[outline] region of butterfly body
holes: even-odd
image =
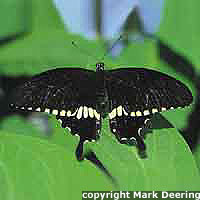
[[[96,100],[96,109],[98,113],[100,113],[103,118],[105,118],[107,113],[108,113],[109,109],[109,99],[106,86],[105,75],[104,64],[102,63],[98,63],[96,67]]]
[[[59,68],[47,71],[35,76],[23,85],[17,88],[12,99],[12,104],[15,108],[20,109],[45,112],[56,115],[56,117],[61,123],[63,128],[67,128],[72,134],[80,136],[80,141],[76,151],[76,155],[79,160],[83,159],[83,144],[87,141],[95,141],[99,139],[101,134],[101,126],[103,118],[109,116],[110,129],[120,143],[129,145],[136,144],[140,152],[144,152],[146,148],[143,140],[142,131],[145,127],[148,121],[154,113],[163,111],[175,108],[188,106],[192,101],[192,95],[188,88],[181,82],[165,74],[152,70],[140,68],[121,68],[113,70],[104,70],[104,64],[99,62],[96,66],[96,72],[94,71],[81,68]]]

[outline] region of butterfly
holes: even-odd
[[[121,68],[110,70],[104,70],[104,63],[96,63],[96,71],[80,68],[58,68],[44,72],[34,76],[28,81],[21,86],[17,87],[13,95],[11,105],[16,109],[24,110],[34,112],[44,112],[55,115],[61,123],[62,128],[68,129],[72,135],[76,135],[80,137],[79,143],[76,149],[76,156],[78,160],[83,160],[83,147],[85,142],[92,142],[96,141],[100,138],[102,121],[107,115],[109,118],[110,129],[120,143],[130,145],[135,144],[141,153],[146,151],[142,130],[148,125],[151,118],[155,113],[177,108],[182,108],[191,104],[193,99],[192,94],[188,88],[180,81],[163,73],[153,70],[141,68]]]

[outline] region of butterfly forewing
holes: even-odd
[[[127,68],[122,69],[112,70],[106,72],[106,85],[111,104],[110,113],[117,107],[122,106],[127,113],[132,116],[144,116],[152,114],[173,108],[184,107],[188,105],[192,102],[192,95],[188,88],[182,83],[174,78],[162,73],[155,71],[147,69],[139,68],[132,68],[134,69]]]
[[[61,114],[61,116],[67,115],[67,112],[75,113],[80,106],[94,107],[96,98],[95,95],[95,87],[94,74],[95,72],[88,70],[77,68],[78,69],[68,68],[61,68],[57,69],[51,70],[35,76],[29,81],[23,85],[16,89],[15,93],[12,99],[13,101],[12,103],[18,108],[27,110],[49,112],[55,114]],[[88,87],[91,89],[88,91]]]

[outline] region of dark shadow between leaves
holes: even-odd
[[[157,113],[152,117],[152,129],[160,129],[169,128],[173,128],[173,125],[165,118],[161,115],[162,114]]]
[[[143,131],[142,135],[145,140],[147,134],[153,134],[153,130],[156,129],[160,129],[173,128],[173,125],[166,119],[161,115],[161,114],[158,113],[154,114],[151,120],[151,124],[148,128],[144,129],[144,133]],[[141,159],[145,159],[148,158],[148,149],[143,150],[145,151],[140,151],[138,148],[138,153]]]
[[[9,103],[10,99],[10,95],[17,85],[20,85],[29,80],[30,76],[19,76],[15,77],[4,75],[2,76],[1,74],[0,79],[0,88],[1,92],[0,99],[0,122],[10,116],[15,115],[19,115],[26,118],[27,117],[30,115],[30,112],[21,110],[23,111],[18,110],[16,111],[12,108],[10,107]]]
[[[108,170],[103,164],[97,157],[95,153],[96,152],[90,151],[86,153],[84,157],[86,161],[87,160],[90,161],[92,164],[105,174],[115,187],[117,189],[119,189],[119,185],[117,181]]]
[[[166,44],[163,41],[159,40],[157,42],[160,58],[170,66],[172,67],[178,72],[185,75],[189,80],[195,81],[196,79],[195,66],[184,56],[179,53],[176,52]]]
[[[160,38],[157,42],[158,49],[161,60],[162,60],[179,73],[183,74],[184,76],[188,78],[188,80],[192,81],[194,85],[196,88],[196,93],[197,91],[196,97],[197,97],[194,105],[193,110],[190,114],[188,119],[188,123],[186,127],[182,130],[180,130],[181,133],[184,138],[190,147],[192,151],[195,151],[197,145],[199,144],[200,138],[199,131],[200,133],[200,125],[199,127],[200,121],[199,115],[200,107],[200,98],[199,100],[200,92],[200,77],[195,71],[195,66],[191,63],[189,59],[177,52],[167,44],[163,42]]]
[[[4,37],[0,38],[0,47],[2,48],[7,45],[13,42],[14,42],[19,39],[25,37],[25,35],[28,33],[26,32],[22,32],[18,33],[15,33]]]

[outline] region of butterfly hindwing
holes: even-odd
[[[85,141],[93,141],[99,139],[100,132],[101,128],[101,121],[100,117],[97,119],[94,114],[92,117],[88,114],[86,117],[86,115],[80,118],[79,119],[77,115],[68,117],[65,117],[57,115],[56,118],[60,121],[62,128],[67,128],[72,134],[73,135],[77,135],[83,139]],[[85,107],[84,107],[86,111],[86,109],[89,110]],[[94,108],[93,111],[95,111]],[[84,112],[83,110],[82,112]],[[84,115],[84,113],[82,114]]]
[[[59,115],[58,114],[56,118],[60,121],[62,128],[66,128],[70,131],[72,135],[75,135],[80,137],[79,145],[77,147],[76,152],[76,156],[78,160],[82,160],[83,158],[83,146],[84,142],[88,141],[92,142],[98,140],[100,136],[101,130],[101,119],[100,115],[97,115],[96,110],[91,108],[90,109],[85,106],[81,106],[78,110],[78,114],[73,116],[68,117],[64,117]]]
[[[136,145],[139,151],[139,153],[144,155],[146,147],[144,141],[144,131],[148,128],[150,128],[149,125],[150,120],[151,116],[146,117],[148,116],[135,117],[127,116],[124,115],[120,117],[118,116],[114,118],[109,120],[111,132],[114,134],[118,141],[122,144],[132,145]]]

